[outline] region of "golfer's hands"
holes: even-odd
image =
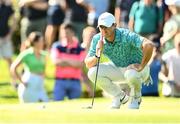
[[[141,64],[131,64],[133,65],[129,65],[128,68],[129,69],[133,69],[137,71],[138,72],[142,71],[144,68]],[[148,86],[153,84],[153,82],[151,77],[149,74],[149,77],[142,83],[146,86]]]
[[[127,69],[133,69],[139,72],[143,70],[143,66],[142,68],[141,64],[132,64],[128,66]]]
[[[101,53],[102,52],[104,43],[103,42],[103,36],[101,35],[100,39],[97,44],[96,49],[96,56],[100,57]]]

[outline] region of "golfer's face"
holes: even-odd
[[[114,26],[108,27],[107,27],[100,25],[99,28],[102,35],[106,38],[107,38],[111,37],[114,32]]]

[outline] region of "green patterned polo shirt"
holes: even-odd
[[[137,63],[140,64],[142,60],[143,55],[141,45],[142,47],[143,38],[138,35],[135,33],[131,32],[127,29],[120,28],[116,28],[115,33],[115,38],[113,43],[108,42],[105,38],[104,41],[104,45],[103,54],[109,58],[117,67],[127,67],[128,65]],[[87,56],[94,56],[96,52],[96,46],[100,38],[100,33],[99,33],[95,35],[92,40],[91,43],[90,49]]]

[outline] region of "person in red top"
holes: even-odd
[[[66,96],[70,99],[79,98],[81,95],[81,86],[80,82],[81,76],[81,72],[83,65],[83,61],[85,57],[86,53],[84,48],[82,48],[77,39],[75,36],[74,30],[72,25],[70,24],[64,24],[61,26],[60,33],[61,31],[60,37],[61,35],[61,40],[57,42],[55,42],[52,46],[51,53],[51,57],[53,62],[56,66],[56,72],[55,77],[56,77],[54,89],[54,100],[57,101],[64,100],[64,96],[65,98]]]

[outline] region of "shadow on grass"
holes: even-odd
[[[17,96],[11,95],[1,95],[0,98],[12,99],[19,98]]]
[[[10,83],[8,82],[0,82],[0,86],[10,86]]]
[[[10,89],[11,85],[9,82],[0,82],[0,92],[1,90],[0,95],[0,99],[16,99],[17,97],[15,93]]]

